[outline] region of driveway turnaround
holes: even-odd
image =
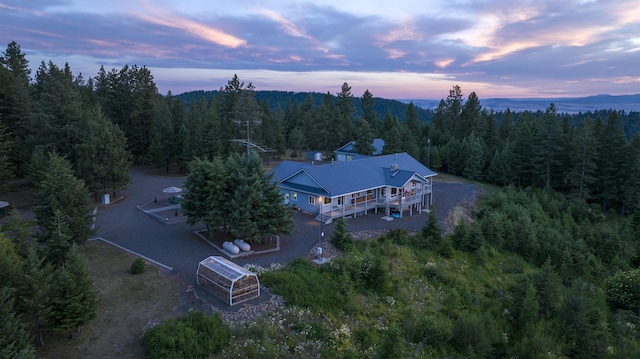
[[[224,255],[193,232],[206,228],[200,224],[191,226],[185,223],[165,225],[135,207],[156,198],[164,197],[162,190],[169,187],[183,187],[183,177],[158,176],[153,174],[153,170],[139,169],[131,171],[131,183],[128,188],[117,194],[124,198],[109,205],[101,206],[96,219],[97,229],[96,235],[125,248],[173,268],[175,273],[183,279],[186,285],[196,285],[196,270],[199,262],[210,255]],[[281,236],[280,251],[234,259],[233,261],[241,265],[250,263],[266,267],[274,263],[285,264],[295,258],[307,256],[320,239],[320,223],[307,214],[295,211],[294,217],[296,226],[292,234]],[[442,222],[450,210],[460,202],[474,200],[479,192],[479,187],[471,184],[448,182],[441,182],[436,179],[434,183],[434,203],[438,219]],[[347,220],[347,229],[353,231],[403,228],[409,231],[418,231],[425,225],[427,214],[409,216],[406,212],[403,218],[390,221],[382,220],[382,214],[371,213]],[[335,226],[323,224],[324,240],[328,240]]]

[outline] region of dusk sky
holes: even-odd
[[[3,52],[9,42],[16,41],[27,56],[34,76],[41,61],[52,61],[60,67],[67,61],[75,75],[82,73],[85,78],[95,76],[102,64],[107,71],[126,65],[148,66],[162,94],[170,90],[175,94],[193,90],[217,90],[237,73],[241,81],[253,83],[257,90],[308,91],[337,93],[345,81],[351,86],[353,94],[359,98],[367,88],[376,97],[403,99],[441,99],[455,85],[460,85],[465,95],[475,90],[479,98],[502,97],[575,97],[602,94],[622,95],[640,93],[640,3],[636,0],[530,0],[453,0],[445,1],[411,0],[382,1],[346,0],[341,1],[321,0],[310,1],[198,0],[0,0],[0,44]]]

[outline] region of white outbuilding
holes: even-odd
[[[260,284],[256,274],[220,256],[211,256],[199,262],[197,273],[197,284],[210,292],[231,306],[260,296]]]

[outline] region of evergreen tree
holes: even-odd
[[[515,156],[516,172],[518,175],[518,185],[523,186],[531,185],[534,169],[533,165],[534,151],[533,138],[529,114],[520,115],[512,132],[513,134],[513,152]]]
[[[337,148],[347,143],[352,140],[353,116],[354,112],[353,95],[351,92],[351,88],[346,82],[342,85],[341,90],[337,95],[337,116],[331,127],[334,131],[332,137],[336,137],[337,145],[332,148]]]
[[[13,243],[0,232],[0,287],[6,287],[14,289],[19,287],[21,280],[22,261],[20,257],[16,252]]]
[[[332,137],[330,131],[331,122],[337,115],[337,109],[335,105],[333,97],[330,93],[326,93],[323,97],[322,103],[316,112],[316,128],[315,132],[323,144],[319,147],[324,150],[325,156],[329,157],[332,150],[338,148],[338,144]]]
[[[419,247],[430,249],[434,249],[438,250],[442,243],[442,230],[439,225],[437,218],[435,214],[435,211],[432,207],[428,214],[426,224],[422,227],[421,232],[420,238],[422,243],[419,244]]]
[[[13,161],[11,161],[12,149],[12,144],[7,132],[6,127],[3,123],[1,113],[0,116],[0,193],[6,192],[9,188],[8,183],[14,176],[13,165]]]
[[[337,248],[344,251],[347,251],[353,248],[354,244],[353,238],[350,232],[348,231],[346,223],[341,216],[336,223],[336,227],[330,238],[330,242]]]
[[[598,146],[599,150],[597,162],[598,168],[598,178],[595,198],[602,204],[602,208],[605,209],[618,204],[622,199],[622,194],[625,180],[627,179],[628,167],[624,160],[627,158],[627,141],[622,126],[620,118],[617,112],[611,112],[604,127],[598,137]]]
[[[481,138],[485,136],[485,121],[482,112],[482,107],[478,98],[475,92],[471,92],[464,104],[460,113],[460,125],[459,138],[464,139],[472,133]]]
[[[28,359],[35,358],[35,349],[31,343],[31,338],[28,331],[20,320],[14,307],[14,300],[13,289],[0,285],[0,357],[5,358],[19,358]]]
[[[596,135],[594,129],[594,123],[590,118],[586,118],[580,125],[570,145],[571,163],[569,170],[567,172],[571,190],[579,199],[584,199],[590,196],[591,189],[595,186],[597,178],[597,164],[598,148]]]
[[[86,189],[96,197],[100,194],[106,194],[126,187],[130,181],[129,171],[130,157],[126,144],[126,139],[123,132],[109,120],[105,118],[99,109],[95,109],[87,113],[87,120],[85,125],[81,130],[82,134],[82,141],[74,146],[76,175],[86,183]]]
[[[299,127],[295,127],[289,135],[289,146],[292,150],[292,157],[301,157],[302,155],[301,151],[304,147],[305,140],[303,131]]]
[[[553,176],[558,165],[558,156],[561,151],[561,144],[560,129],[558,125],[557,109],[553,103],[546,109],[541,122],[536,128],[533,139],[534,147],[534,155],[535,173],[540,179],[541,186],[548,189],[552,188]]]
[[[604,299],[601,290],[579,279],[573,281],[565,296],[565,301],[560,314],[560,318],[564,325],[564,333],[567,338],[565,341],[568,347],[568,355],[573,358],[591,358],[605,355],[605,351],[610,342],[608,325],[606,320]]]
[[[442,169],[443,163],[442,158],[440,154],[440,150],[438,146],[432,146],[431,149],[429,157],[430,157],[430,164],[429,168],[435,171],[439,171]]]
[[[377,116],[375,109],[375,100],[371,92],[367,89],[362,95],[360,104],[363,112],[362,117],[369,125],[373,131],[375,137],[380,135],[380,130],[381,124]]]
[[[157,167],[164,167],[167,173],[169,173],[169,167],[176,157],[176,153],[178,149],[176,141],[176,133],[179,131],[174,131],[174,124],[171,111],[168,105],[157,104],[156,111],[150,134],[151,139],[149,149],[149,155],[152,163]]]
[[[539,310],[540,310],[535,286],[533,284],[529,284],[526,289],[522,303],[519,311],[518,320],[519,327],[525,334],[529,328],[538,321],[539,314]]]
[[[283,204],[282,197],[276,183],[271,182],[271,176],[266,175],[262,166],[262,162],[257,154],[251,152],[251,156],[240,157],[234,156],[229,160],[236,163],[231,166],[236,171],[231,175],[234,179],[230,204],[230,213],[231,231],[233,235],[247,240],[251,242],[259,242],[269,235],[279,233],[290,233],[293,227],[292,212]]]
[[[472,133],[469,137],[465,138],[466,145],[462,145],[467,149],[467,153],[464,164],[463,174],[470,180],[478,180],[482,179],[485,162],[485,147],[481,140]]]
[[[363,119],[361,119],[356,122],[355,129],[355,144],[354,148],[357,153],[370,156],[375,151],[375,147],[373,146],[374,136],[373,131],[367,121]]]
[[[50,298],[52,288],[57,284],[53,282],[54,276],[54,270],[53,266],[45,261],[45,258],[40,256],[35,246],[31,246],[24,262],[23,270],[24,278],[21,284],[21,298],[23,310],[32,321],[34,327],[39,339],[40,345],[44,345],[42,333],[42,329],[46,327],[52,310],[52,304]]]
[[[83,126],[83,105],[82,100],[69,65],[65,64],[65,68],[60,68],[51,62],[46,65],[43,61],[36,74],[36,83],[34,84],[35,112],[32,117],[30,143],[43,147],[48,151],[55,151],[64,156],[72,155],[73,145],[81,141],[79,129]]]
[[[403,146],[401,129],[400,128],[400,124],[396,123],[396,125],[392,127],[390,131],[385,133],[383,138],[385,142],[382,150],[382,154],[391,154],[398,153],[402,152],[402,146]]]
[[[26,166],[31,155],[31,149],[33,145],[28,142],[31,132],[31,119],[33,107],[33,103],[30,93],[30,70],[25,55],[16,42],[11,42],[4,53],[0,55],[0,117],[7,128],[7,135],[12,144],[8,157],[11,164],[7,166],[15,171],[18,176],[25,176]]]
[[[503,186],[506,186],[512,183],[517,178],[515,159],[515,155],[513,152],[511,143],[507,143],[501,151],[496,151],[486,172],[486,176],[487,180],[491,181],[495,184],[499,184]]]
[[[41,183],[37,184],[37,205],[34,210],[41,233],[41,239],[47,243],[52,237],[57,235],[55,232],[60,230],[60,220],[64,221],[73,243],[83,243],[93,234],[92,224],[93,220],[92,203],[89,194],[82,181],[75,177],[68,160],[54,153],[50,153]]]
[[[502,120],[499,127],[499,136],[502,141],[506,141],[511,138],[511,133],[514,126],[514,115],[510,108],[507,108],[504,113]]]
[[[214,194],[215,188],[211,187],[211,184],[226,186],[226,180],[222,183],[216,183],[212,181],[215,175],[213,162],[198,158],[189,161],[189,172],[185,179],[184,184],[185,193],[181,205],[182,212],[186,219],[188,224],[193,225],[201,221],[206,225],[208,230],[211,230],[211,226],[219,223],[204,222],[204,220],[210,213],[210,207],[213,203],[209,200]],[[218,159],[214,161],[221,162]]]
[[[24,221],[22,214],[17,208],[13,208],[9,213],[8,220],[3,226],[3,230],[6,230],[5,234],[13,243],[15,251],[21,258],[26,258],[30,245],[30,241],[32,237],[32,233],[28,223]]]
[[[408,130],[409,137],[406,138],[406,141],[410,141],[416,143],[420,140],[422,133],[422,127],[418,119],[418,116],[416,108],[412,101],[407,105],[407,109],[406,111],[404,124]]]
[[[78,330],[80,326],[90,323],[96,317],[97,305],[96,292],[92,289],[93,283],[89,276],[88,265],[85,257],[80,253],[75,243],[66,254],[64,264],[56,273],[56,284],[53,290],[51,313],[50,320],[45,329],[56,332],[68,331],[69,338],[73,338],[72,329]]]

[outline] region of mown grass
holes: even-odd
[[[98,292],[99,305],[96,320],[84,327],[69,340],[67,333],[45,335],[45,347],[37,347],[37,356],[41,358],[144,358],[145,354],[140,338],[144,328],[152,323],[158,323],[165,319],[179,314],[177,310],[183,285],[177,276],[163,273],[156,267],[148,263],[144,273],[136,275],[130,274],[130,269],[135,257],[100,241],[90,241],[80,248],[88,259],[91,275],[94,281],[94,287]]]

